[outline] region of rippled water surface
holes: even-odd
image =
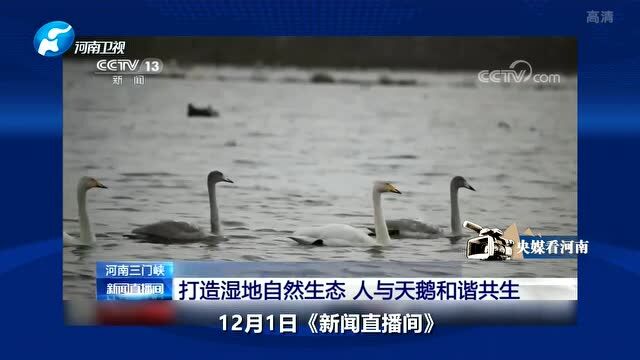
[[[419,86],[386,86],[347,84],[312,84],[301,81],[284,81],[291,78],[308,79],[310,72],[288,69],[265,71],[257,78],[251,69],[201,67],[188,70],[185,78],[147,78],[146,86],[135,88],[126,77],[122,86],[113,86],[110,78],[91,75],[91,65],[66,61],[64,69],[64,230],[76,236],[78,231],[75,183],[83,175],[94,176],[110,188],[90,190],[88,208],[98,244],[92,248],[64,247],[65,296],[82,295],[93,296],[95,260],[165,259],[264,262],[332,262],[346,275],[447,276],[576,276],[576,261],[543,261],[523,263],[488,263],[463,261],[464,241],[454,242],[446,238],[396,240],[388,249],[301,247],[285,237],[298,227],[338,222],[359,226],[372,225],[371,183],[377,179],[393,181],[404,194],[384,194],[383,207],[387,218],[417,218],[449,228],[449,180],[454,175],[464,175],[477,191],[460,190],[461,219],[502,228],[516,221],[521,229],[529,226],[545,234],[576,234],[576,97],[575,78],[555,88],[523,86],[474,85],[475,74],[402,73],[397,75],[419,79]],[[230,241],[219,244],[152,244],[124,238],[134,227],[163,219],[185,220],[208,228],[207,172],[220,169],[236,183],[219,185],[217,195],[224,231]],[[217,118],[188,118],[185,111],[189,102],[212,106],[222,114]],[[381,72],[341,72],[337,74],[350,79],[377,79]],[[296,275],[306,274],[303,263]]]

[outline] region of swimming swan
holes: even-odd
[[[371,238],[365,231],[343,224],[331,224],[319,227],[301,229],[295,232],[290,238],[302,245],[339,246],[384,246],[389,245],[390,239],[382,211],[381,204],[381,194],[387,192],[402,194],[393,184],[388,182],[376,181],[373,186],[374,223],[377,235],[375,239]]]
[[[403,238],[417,238],[441,236],[445,235],[442,229],[438,226],[427,224],[418,220],[404,219],[388,220],[386,223],[391,236]],[[451,179],[450,186],[451,212],[451,235],[455,236],[463,234],[460,218],[458,199],[458,188],[466,188],[473,191],[476,191],[467,181],[463,176],[456,176]],[[377,233],[374,229],[370,229],[372,232]]]
[[[63,243],[66,245],[80,245],[78,244],[90,245],[95,242],[95,237],[91,230],[91,226],[86,207],[86,195],[88,190],[94,188],[108,188],[92,177],[83,176],[79,181],[77,187],[77,196],[79,216],[80,232],[80,236],[79,240],[63,231]]]
[[[151,238],[160,240],[177,241],[195,241],[213,238],[219,238],[221,235],[221,230],[215,192],[215,185],[220,182],[234,183],[219,171],[213,171],[208,174],[207,180],[207,184],[209,196],[211,233],[207,233],[206,231],[197,225],[179,221],[162,221],[136,228],[132,231],[135,237]]]

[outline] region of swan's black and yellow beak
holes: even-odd
[[[386,191],[398,194],[402,194],[401,191],[396,188],[393,184],[389,183],[387,183],[386,186]]]
[[[222,181],[230,183],[234,183],[232,180],[227,177],[223,177],[223,180]]]
[[[468,184],[467,183],[465,187],[470,190],[475,191],[477,190],[472,186]]]
[[[96,184],[95,187],[99,188],[108,189],[108,187],[97,181],[96,180]]]

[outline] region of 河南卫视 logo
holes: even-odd
[[[43,56],[50,57],[60,56],[72,46],[75,36],[73,28],[67,23],[63,21],[52,21],[39,28],[34,37],[34,47],[37,53]]]

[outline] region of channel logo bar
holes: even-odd
[[[174,270],[173,262],[98,262],[96,265],[96,296],[98,301],[139,300],[172,300],[173,268]]]

